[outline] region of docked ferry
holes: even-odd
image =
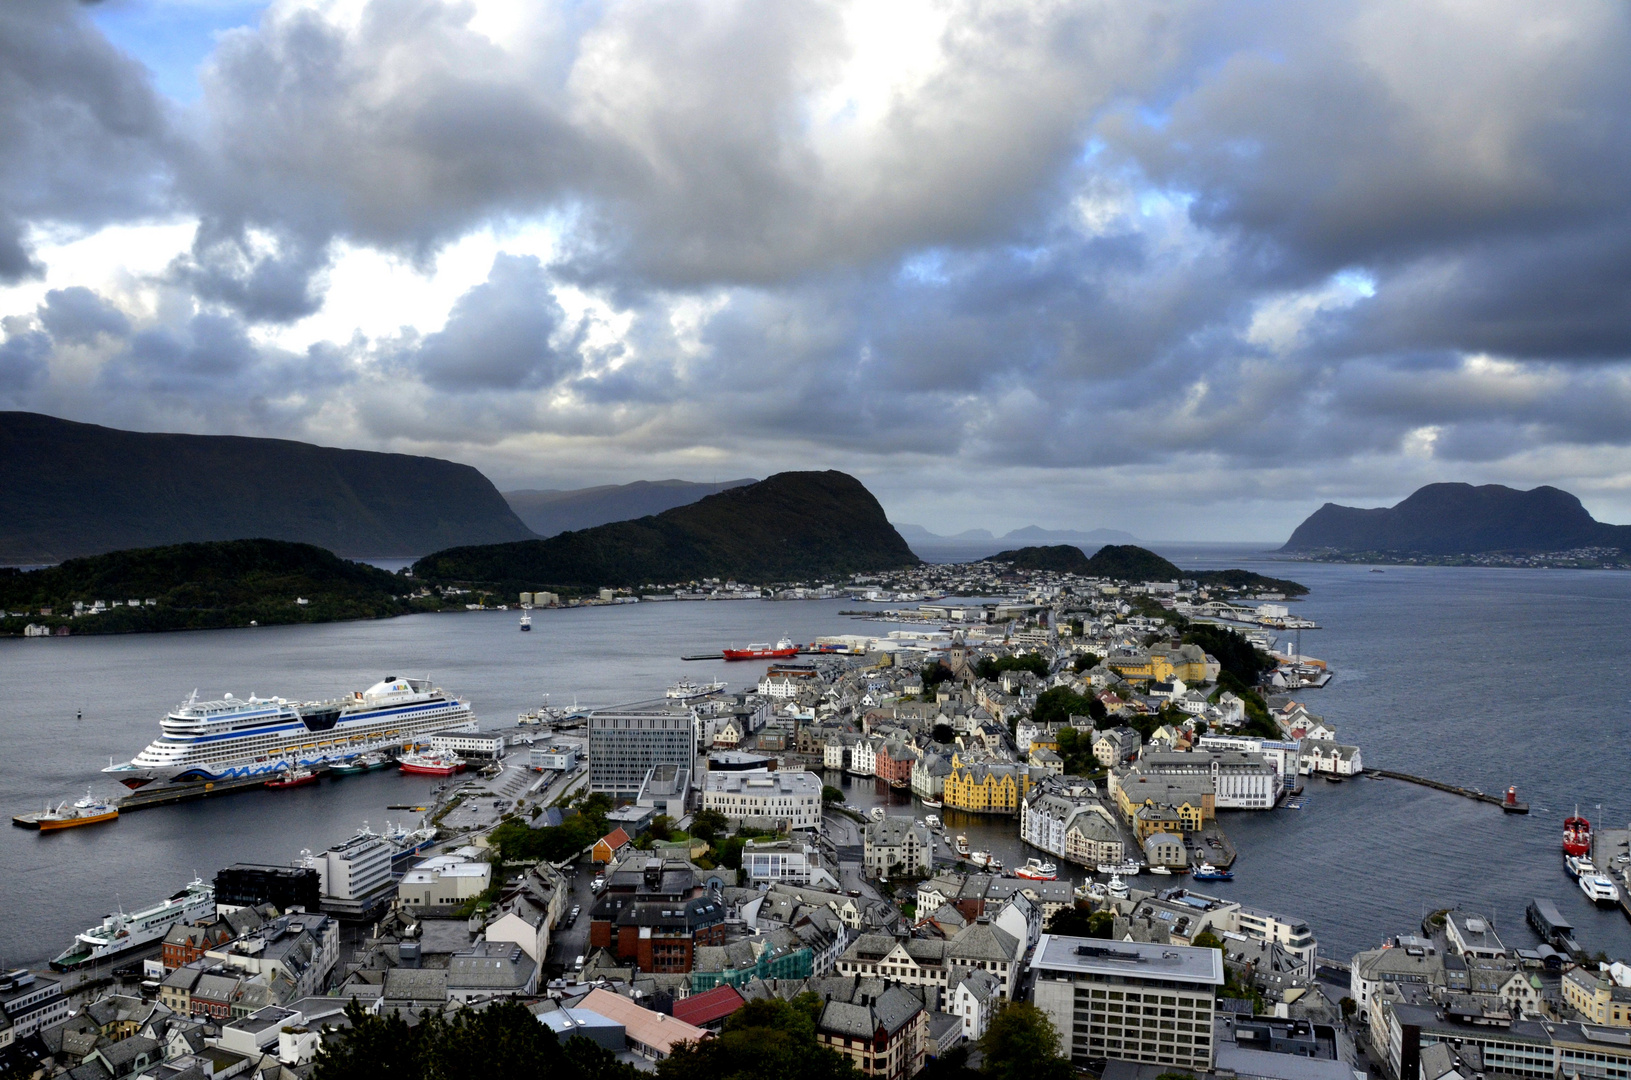
[[[73,944],[50,962],[56,970],[68,970],[92,961],[104,959],[163,938],[177,921],[190,921],[215,912],[214,887],[196,878],[184,889],[150,907],[132,913],[118,912],[107,915],[101,923],[77,935]]]
[[[186,782],[256,777],[270,778],[289,769],[316,767],[372,752],[424,742],[434,733],[477,731],[477,726],[469,703],[448,695],[425,680],[389,676],[365,690],[328,701],[293,702],[280,698],[236,698],[228,693],[218,700],[200,701],[196,692],[161,721],[162,735],[130,761],[103,769],[129,787],[138,788],[155,781]]]

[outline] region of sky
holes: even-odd
[[[126,429],[272,436],[450,458],[477,466],[501,488],[566,487],[672,477],[704,481],[830,467],[861,477],[894,519],[934,530],[1119,527],[1151,540],[1279,540],[1323,502],[1385,506],[1434,481],[1561,486],[1604,521],[1631,522],[1631,11],[1618,2],[1486,0],[891,0],[568,0],[31,0],[0,5],[0,405]]]

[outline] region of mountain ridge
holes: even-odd
[[[1596,522],[1574,494],[1547,485],[1525,491],[1500,485],[1474,486],[1466,483],[1427,484],[1390,508],[1358,508],[1326,503],[1297,526],[1281,552],[1402,553],[1440,557],[1505,552],[1561,551],[1586,547],[1613,547],[1631,551],[1631,527]]]
[[[26,412],[0,412],[0,562],[45,563],[109,552],[182,543],[261,538],[312,544],[342,555],[364,557],[415,556],[453,544],[524,539],[532,535],[485,476],[471,466],[428,457],[323,447],[291,440],[127,431]]]
[[[574,589],[679,582],[711,577],[761,583],[815,578],[912,566],[921,562],[891,525],[874,496],[856,479],[839,471],[780,473],[753,484],[730,489],[655,515],[522,542],[458,547],[430,554],[414,564],[413,575],[429,580],[502,584],[510,590],[553,586]]]
[[[642,480],[620,485],[602,485],[578,489],[519,489],[502,492],[503,498],[521,521],[538,536],[545,538],[564,532],[653,515],[732,488],[755,483],[753,477],[716,483],[700,483],[673,479],[653,481]]]

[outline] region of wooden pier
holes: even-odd
[[[1501,797],[1490,795],[1479,790],[1450,784],[1396,771],[1372,768],[1366,768],[1366,773],[1373,776],[1403,781],[1483,802],[1499,807],[1503,812],[1515,814],[1528,814],[1529,804],[1521,802],[1507,802]]]

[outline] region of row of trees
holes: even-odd
[[[395,1013],[383,1016],[368,1014],[355,1001],[346,1009],[350,1028],[320,1049],[312,1080],[636,1080],[640,1073],[588,1039],[576,1036],[563,1043],[521,1003],[503,1001],[481,1009],[463,1009],[450,1018],[433,1012],[411,1026]],[[730,1017],[717,1037],[677,1046],[657,1067],[658,1080],[863,1080],[850,1058],[817,1042],[816,1030],[824,1001],[812,993],[789,999],[754,1000]],[[1010,1003],[996,1013],[979,1045],[984,1060],[978,1070],[968,1067],[969,1051],[964,1046],[930,1063],[920,1075],[928,1080],[1070,1080],[1074,1070],[1060,1052],[1059,1034],[1043,1012],[1028,1003]]]

